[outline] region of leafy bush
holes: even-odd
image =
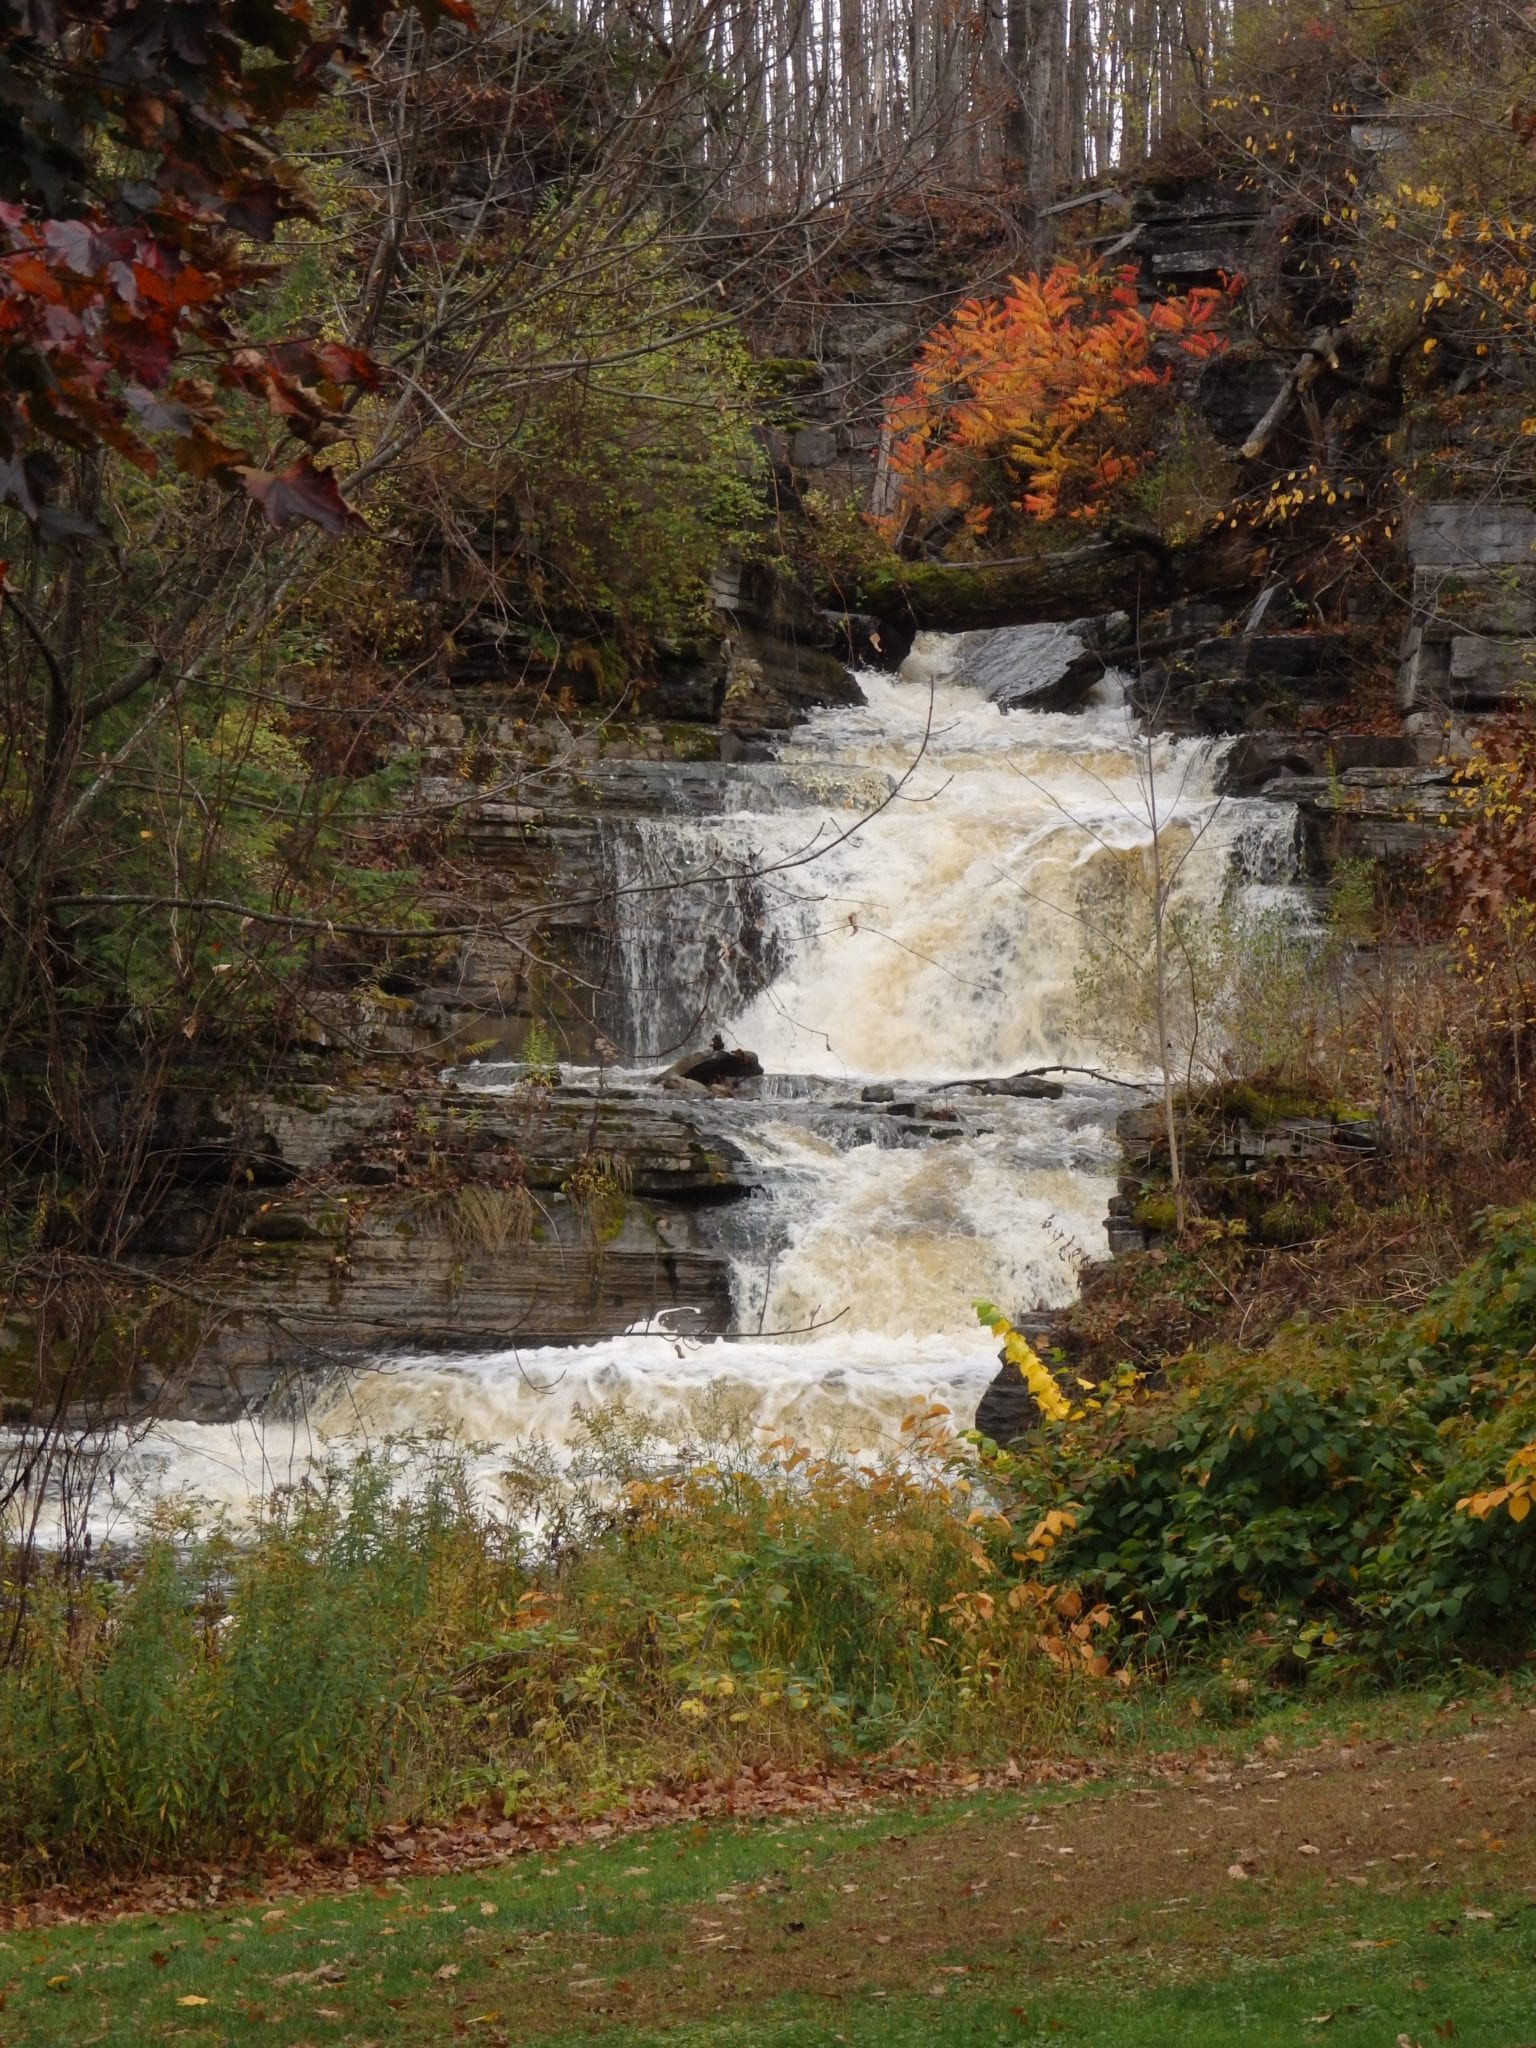
[[[1175,359],[1203,362],[1226,347],[1218,324],[1229,303],[1225,293],[1202,288],[1141,311],[1131,269],[1108,273],[1062,260],[1043,274],[1014,279],[999,300],[967,300],[929,336],[918,355],[910,388],[897,399],[889,418],[890,462],[902,505],[892,525],[902,529],[912,519],[961,523],[973,539],[1015,516],[1025,521],[1099,517],[1114,492],[1135,480],[1150,459],[1148,407],[1170,392]]]
[[[1150,1654],[1166,1659],[1200,1652],[1216,1631],[1238,1629],[1282,1666],[1324,1650],[1351,1651],[1392,1667],[1447,1654],[1509,1656],[1528,1651],[1536,1628],[1536,1586],[1529,1530],[1509,1516],[1472,1515],[1457,1505],[1497,1480],[1516,1451],[1536,1433],[1536,1217],[1523,1210],[1490,1220],[1483,1255],[1410,1318],[1360,1314],[1323,1329],[1294,1324],[1257,1355],[1221,1351],[1180,1360],[1160,1385],[1129,1371],[1058,1430],[1041,1429],[1021,1454],[984,1454],[1018,1515],[1065,1509],[1075,1518],[1052,1557],[1053,1570],[1114,1604]]]

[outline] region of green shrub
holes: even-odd
[[[1151,1655],[1165,1659],[1201,1653],[1216,1632],[1238,1629],[1285,1662],[1326,1647],[1390,1667],[1446,1655],[1506,1657],[1527,1653],[1536,1638],[1536,1548],[1530,1528],[1500,1514],[1480,1520],[1458,1511],[1457,1500],[1497,1481],[1512,1452],[1536,1434],[1536,1239],[1531,1211],[1491,1220],[1484,1254],[1413,1316],[1360,1315],[1327,1328],[1294,1325],[1258,1354],[1219,1352],[1178,1361],[1159,1388],[1132,1376],[1056,1431],[1040,1430],[1021,1454],[988,1458],[1017,1520],[1068,1507],[1076,1519],[1052,1552],[1052,1571],[1115,1605]]]

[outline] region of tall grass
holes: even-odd
[[[1046,1738],[1068,1708],[1061,1673],[1035,1646],[1037,1616],[987,1595],[993,1564],[971,1521],[972,1504],[944,1446],[897,1469],[812,1459],[787,1443],[765,1450],[725,1439],[708,1453],[670,1462],[635,1418],[614,1410],[588,1417],[585,1450],[568,1469],[531,1459],[509,1483],[511,1512],[487,1510],[451,1445],[371,1452],[318,1471],[245,1530],[195,1534],[191,1514],[155,1529],[122,1577],[46,1584],[32,1594],[20,1654],[0,1677],[0,1858],[15,1872],[74,1861],[118,1867],[360,1836],[385,1818],[414,1818],[492,1799],[505,1811],[547,1799],[603,1805],[623,1788],[665,1775],[863,1755],[993,1755]]]

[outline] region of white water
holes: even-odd
[[[1080,1259],[1103,1252],[1103,1220],[1114,1182],[1113,1116],[1134,1095],[1079,1075],[1056,1102],[987,1097],[959,1090],[925,1098],[957,1112],[953,1126],[925,1138],[906,1117],[859,1103],[861,1083],[925,1084],[1007,1074],[1052,1063],[1098,1068],[1106,1057],[1095,1033],[1078,1025],[1075,977],[1094,910],[1149,855],[1154,811],[1185,900],[1213,913],[1234,885],[1271,892],[1289,879],[1290,820],[1275,808],[1218,799],[1219,744],[1142,740],[1110,681],[1079,714],[1002,713],[964,678],[982,637],[995,669],[999,636],[925,636],[898,677],[864,674],[865,708],[819,714],[784,746],[778,763],[733,774],[718,816],[647,820],[616,835],[614,853],[632,1037],[638,1055],[662,1056],[685,1029],[697,1045],[717,1026],[786,1081],[749,1100],[678,1103],[761,1167],[769,1196],[730,1218],[739,1337],[695,1343],[654,1327],[577,1349],[385,1360],[318,1394],[305,1421],[165,1429],[121,1457],[103,1535],[131,1520],[145,1500],[182,1488],[235,1511],[343,1440],[443,1428],[490,1446],[481,1463],[489,1484],[531,1439],[569,1445],[582,1407],[623,1397],[676,1445],[731,1422],[866,1452],[898,1447],[902,1416],[931,1398],[948,1404],[963,1427],[995,1367],[995,1344],[974,1322],[972,1298],[986,1294],[1015,1311],[1069,1301]],[[1020,659],[1037,658],[1045,630],[1019,633]],[[504,1072],[466,1073],[470,1086],[508,1085]]]

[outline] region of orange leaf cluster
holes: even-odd
[[[1167,388],[1178,356],[1200,362],[1227,346],[1219,327],[1232,292],[1203,289],[1142,309],[1132,267],[1109,273],[1062,261],[1043,274],[1014,279],[1001,299],[969,299],[929,337],[917,358],[912,383],[889,414],[889,459],[899,498],[898,526],[916,515],[934,524],[962,515],[967,530],[978,538],[1003,506],[1031,520],[1097,517],[1112,489],[1130,480],[1150,457],[1132,410],[1133,395]]]

